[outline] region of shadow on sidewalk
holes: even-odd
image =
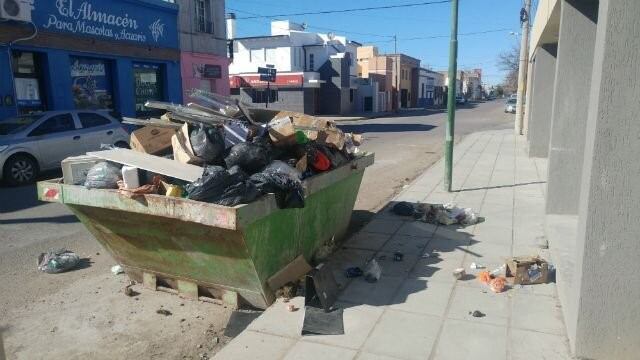
[[[377,133],[400,132],[418,132],[422,131],[425,132],[436,128],[436,126],[423,124],[414,124],[392,123],[386,123],[382,124],[374,123],[372,124],[339,124],[338,126],[343,132],[364,133]]]
[[[452,192],[464,192],[469,191],[484,190],[495,189],[504,188],[508,188],[522,186],[540,184],[544,184],[547,182],[545,181],[536,181],[534,182],[521,183],[517,184],[503,185],[491,186],[475,188],[469,188],[456,190],[452,190]]]

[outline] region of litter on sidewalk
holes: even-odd
[[[399,216],[412,217],[418,220],[428,223],[446,225],[450,225],[459,224],[464,226],[468,226],[476,224],[482,220],[477,213],[470,208],[460,208],[454,203],[440,204],[418,203],[403,202],[396,203],[390,211]]]
[[[513,283],[522,285],[539,284],[548,282],[549,265],[546,261],[538,256],[521,256],[517,257],[513,257],[506,262],[506,277],[513,277]]]
[[[52,251],[45,253],[41,253],[38,258],[38,269],[41,271],[52,274],[53,273],[60,273],[68,271],[74,268],[79,264],[80,260],[79,256],[73,252],[65,249],[61,249],[56,251]]]

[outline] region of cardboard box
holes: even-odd
[[[543,259],[537,256],[521,256],[519,257],[513,257],[506,262],[507,267],[506,272],[506,277],[513,277],[513,284],[529,285],[530,284],[540,284],[548,282],[548,263]]]
[[[78,185],[83,185],[86,179],[87,173],[94,165],[104,160],[102,160],[94,156],[84,155],[65,158],[67,159],[62,160],[61,165],[63,173],[63,180],[65,184]]]
[[[287,116],[276,118],[269,122],[269,134],[272,141],[275,145],[287,145],[292,144],[295,140],[295,129],[293,125],[292,118]]]
[[[195,164],[197,165],[205,163],[201,158],[197,157],[193,151],[189,136],[189,130],[188,125],[186,122],[181,129],[173,135],[171,139],[171,143],[173,150],[174,160],[178,161],[185,164]]]
[[[136,130],[131,134],[130,141],[130,147],[134,150],[150,154],[157,154],[169,149],[172,145],[171,138],[175,133],[174,129],[149,126],[142,127],[144,128]]]

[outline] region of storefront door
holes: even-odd
[[[144,106],[145,102],[151,100],[156,101],[160,101],[164,100],[161,66],[158,65],[138,63],[134,63],[134,67],[133,71],[134,75],[135,102],[136,116],[138,117],[157,116],[162,114],[163,112],[156,109],[149,109]]]
[[[42,54],[33,52],[19,51],[12,51],[12,66],[16,96],[16,103],[18,107],[18,114],[25,114],[47,110],[45,102],[45,94],[43,93],[42,78]]]

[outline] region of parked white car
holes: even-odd
[[[34,181],[40,171],[59,168],[62,160],[70,156],[82,155],[88,151],[100,150],[102,144],[110,144],[120,147],[128,147],[129,136],[117,119],[102,111],[72,110],[74,111],[51,111],[5,119],[0,121],[0,178],[4,179],[9,185],[17,185],[26,184]]]
[[[506,102],[505,106],[505,110],[504,108],[505,113],[515,113],[516,111],[517,100],[512,98],[511,98]]]

